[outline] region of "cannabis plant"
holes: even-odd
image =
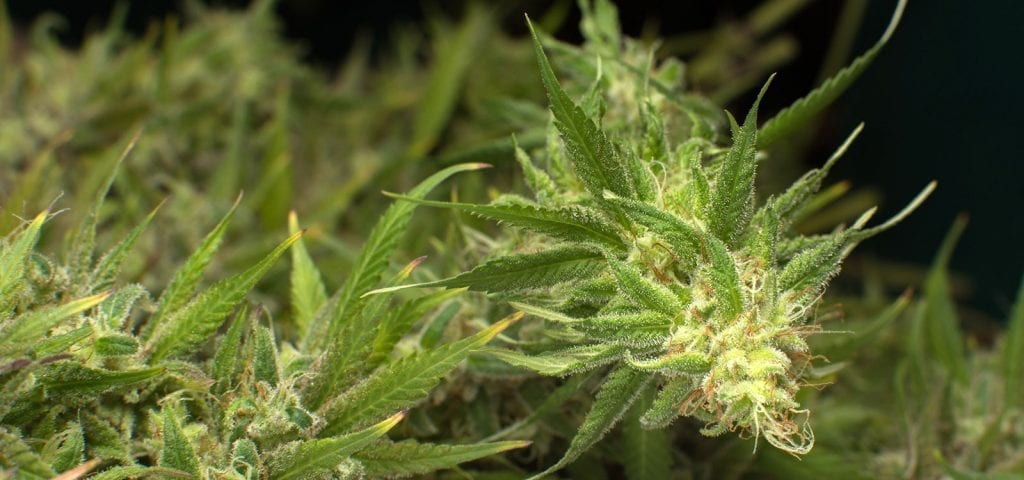
[[[623,36],[611,1],[582,0],[582,45],[569,45],[544,34],[565,19],[564,2],[553,7],[523,40],[504,36],[496,26],[506,8],[470,2],[459,21],[433,16],[426,33],[406,28],[371,62],[369,44],[359,42],[336,76],[325,75],[299,62],[299,50],[280,39],[271,1],[257,2],[241,13],[191,6],[183,21],[168,20],[135,40],[121,28],[122,10],[76,52],[58,45],[44,20],[23,37],[0,16],[0,111],[0,256],[0,478],[520,478],[558,475],[586,479],[751,478],[1017,478],[1024,467],[1021,377],[1024,313],[1019,299],[1007,333],[989,345],[960,334],[946,269],[962,221],[954,226],[916,300],[909,292],[894,301],[879,293],[844,298],[844,324],[834,327],[836,289],[824,290],[855,246],[902,221],[934,189],[930,184],[892,219],[875,224],[872,209],[836,219],[822,210],[844,192],[825,178],[864,128],[859,125],[822,165],[792,181],[793,153],[814,131],[813,119],[865,70],[891,36],[905,5],[901,0],[881,40],[815,90],[765,122],[758,119],[775,68],[793,56],[793,40],[774,29],[808,1],[769,0],[745,18],[689,38],[667,38],[659,45]],[[761,85],[740,122],[722,108]],[[453,214],[413,219],[417,205],[448,209]],[[446,202],[427,198],[444,182],[453,182]],[[517,73],[536,61],[541,80]],[[376,188],[408,192],[388,201]],[[522,186],[529,194],[496,192]]]
[[[648,407],[635,419],[646,429],[661,429],[683,414],[706,423],[700,432],[712,437],[729,431],[764,439],[782,451],[797,455],[808,453],[815,442],[806,410],[795,398],[816,358],[806,339],[820,329],[810,316],[829,279],[838,272],[841,261],[857,244],[897,224],[935,188],[931,184],[900,213],[878,226],[867,226],[875,209],[826,235],[804,236],[790,231],[794,218],[812,202],[828,171],[861,130],[859,126],[823,167],[809,172],[784,191],[757,203],[753,186],[760,150],[803,124],[850,83],[889,38],[902,10],[902,3],[880,43],[813,93],[759,128],[757,108],[771,81],[766,82],[741,125],[727,114],[732,133],[732,146],[721,146],[715,130],[718,115],[675,93],[679,87],[678,65],[630,64],[637,57],[635,44],[623,43],[613,5],[597,1],[583,23],[594,53],[558,46],[559,52],[571,58],[575,74],[593,72],[591,85],[578,103],[561,86],[549,62],[540,36],[530,24],[543,85],[547,92],[552,116],[550,141],[539,157],[517,148],[516,154],[534,198],[505,194],[489,204],[449,203],[395,196],[409,202],[457,210],[500,222],[521,232],[481,266],[448,279],[412,285],[420,287],[437,286],[484,291],[547,323],[542,330],[522,330],[516,350],[489,348],[486,353],[505,362],[546,375],[576,375],[599,368],[607,371],[603,384],[564,457],[539,477],[568,465],[599,440],[628,412],[636,399],[656,390]],[[411,286],[407,285],[376,291],[382,293]]]
[[[112,174],[60,261],[34,248],[51,213],[43,212],[4,239],[0,247],[0,359],[0,466],[6,478],[79,478],[94,470],[102,470],[95,478],[347,478],[360,475],[397,476],[425,473],[525,445],[517,441],[452,445],[388,439],[384,435],[460,361],[517,320],[515,315],[458,341],[393,357],[395,345],[416,321],[452,296],[447,291],[395,305],[383,297],[364,301],[360,296],[378,284],[413,209],[408,203],[391,206],[373,230],[342,288],[328,299],[317,269],[305,249],[294,213],[290,222],[293,233],[254,266],[205,288],[199,288],[203,273],[219,246],[237,205],[231,208],[153,300],[143,285],[119,282],[119,271],[156,211],[104,254],[94,256],[95,234]],[[262,306],[246,307],[245,296],[289,248],[293,258],[291,300],[298,332],[284,336]],[[420,198],[452,174],[481,167],[470,163],[451,167],[430,177],[409,193]],[[401,281],[420,262],[415,260],[391,281]]]

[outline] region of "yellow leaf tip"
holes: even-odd
[[[406,278],[420,265],[426,260],[427,256],[425,255],[414,259],[405,266],[401,271],[398,276],[401,278]]]

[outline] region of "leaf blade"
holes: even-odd
[[[758,131],[756,123],[759,104],[774,76],[765,83],[748,113],[742,126],[734,131],[733,144],[726,155],[712,190],[706,215],[709,230],[728,245],[733,246],[742,232],[746,228],[752,212],[754,196],[754,180],[756,169],[756,158]]]
[[[206,267],[219,247],[228,226],[243,196],[239,194],[234,203],[214,228],[206,236],[199,246],[189,257],[176,272],[158,300],[157,310],[144,327],[140,335],[144,339],[149,339],[154,330],[168,313],[176,311],[185,305],[194,293]]]
[[[649,374],[635,371],[627,366],[619,366],[606,379],[591,408],[564,456],[557,463],[538,475],[533,476],[530,480],[535,480],[548,476],[576,460],[581,455],[605,436],[631,406],[644,385],[653,377]]]
[[[539,232],[569,241],[592,241],[599,244],[621,250],[624,246],[615,226],[605,220],[591,209],[575,206],[556,208],[528,205],[486,205],[420,200],[398,195],[389,195],[393,197],[427,206],[442,208],[451,208],[518,227]]]
[[[539,38],[531,22],[527,19],[542,79],[556,124],[580,180],[595,198],[601,198],[606,189],[622,197],[631,198],[635,196],[633,181],[625,165],[604,133],[562,89],[545,54]]]
[[[649,429],[643,428],[640,419],[645,411],[650,408],[654,398],[654,386],[648,385],[628,412],[623,425],[623,465],[629,480],[668,480],[670,476],[671,457],[669,437],[664,429]]]
[[[0,277],[0,315],[6,315],[6,311],[13,303],[13,294],[25,271],[25,264],[30,253],[38,241],[40,231],[48,216],[48,212],[43,212],[36,216],[20,234],[17,239],[0,253],[0,269],[3,273]]]
[[[435,471],[454,467],[458,464],[475,460],[503,452],[528,446],[532,442],[524,441],[509,441],[471,444],[465,445],[450,445],[419,443],[412,440],[405,440],[400,442],[379,442],[353,456],[364,465],[369,476],[391,478],[427,474]]]
[[[359,431],[345,435],[329,438],[298,441],[285,445],[286,453],[278,452],[267,466],[270,477],[284,480],[296,478],[304,478],[319,471],[330,471],[352,454],[386,433],[404,418],[405,413],[397,413],[381,422]]]
[[[822,85],[781,111],[763,125],[758,138],[758,146],[763,148],[769,146],[799,127],[804,125],[841,95],[868,67],[891,37],[900,20],[906,5],[906,0],[900,0],[885,31],[878,41],[868,50],[857,58],[850,64],[825,81]]]
[[[67,318],[82,312],[99,304],[111,295],[109,291],[71,301],[55,307],[47,307],[21,315],[0,330],[0,356],[13,355],[28,351],[34,347],[34,343],[43,337],[52,328]]]
[[[327,300],[326,289],[323,283],[320,272],[314,264],[304,243],[303,239],[299,239],[291,246],[291,254],[292,268],[290,277],[293,321],[294,319],[300,338],[308,331],[318,310]],[[300,231],[296,212],[292,211],[289,215],[289,233],[293,234]]]
[[[594,261],[601,258],[601,254],[592,249],[570,246],[566,246],[529,254],[509,255],[487,260],[471,270],[447,279],[375,290],[368,294],[379,294],[407,288],[441,287],[452,288],[467,288],[471,291],[496,292],[504,292],[535,288],[549,287],[566,281],[594,277],[602,268],[601,262]]]
[[[323,418],[328,423],[324,430],[324,434],[336,434],[350,428],[362,426],[380,417],[405,408],[424,398],[434,385],[474,350],[482,346],[522,316],[522,314],[516,314],[498,322],[477,334],[433,350],[413,354],[375,373],[359,384],[321,409]]]
[[[255,265],[243,272],[217,283],[201,294],[156,330],[150,342],[151,358],[155,361],[177,354],[205,340],[216,331],[231,312],[289,247],[302,236],[302,231],[287,238]]]

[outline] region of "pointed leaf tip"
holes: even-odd
[[[922,204],[934,191],[937,187],[937,182],[933,180],[927,184],[917,196],[909,202],[906,206],[884,223],[880,225],[862,230],[854,235],[854,239],[859,242],[891,228],[906,218]],[[863,222],[859,220],[854,226],[859,229],[868,220],[864,218]],[[874,207],[865,214],[872,213],[878,208]]]
[[[408,410],[404,410],[395,414],[378,424],[377,427],[384,430],[384,431],[388,431],[402,421],[408,414]]]
[[[757,103],[759,104],[778,72],[773,72],[768,78],[764,84],[759,92],[757,99]]]
[[[403,269],[400,276],[407,277],[414,270],[426,260],[429,256],[424,255],[414,259],[407,264]]]
[[[522,311],[517,311],[489,327],[490,332],[485,338],[489,341],[513,324],[523,318],[527,314]]]

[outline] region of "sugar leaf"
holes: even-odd
[[[605,134],[564,91],[556,78],[532,23],[527,20],[533,39],[533,43],[543,82],[555,121],[578,176],[583,184],[596,198],[600,198],[606,189],[620,196],[630,198],[634,197],[633,181],[626,166]]]
[[[783,138],[791,132],[804,126],[845,91],[868,67],[891,37],[901,18],[908,0],[899,0],[888,26],[878,41],[868,50],[857,58],[850,64],[825,81],[822,85],[777,114],[763,125],[757,139],[758,146],[764,148]]]

